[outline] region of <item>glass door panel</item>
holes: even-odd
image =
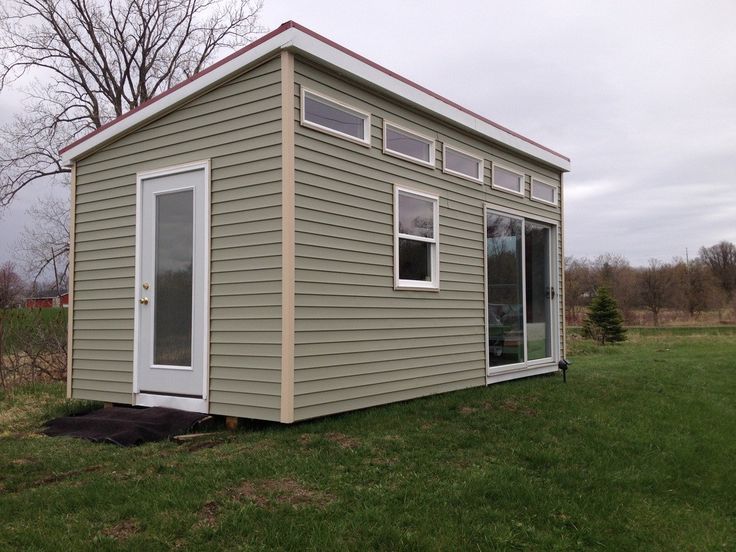
[[[154,365],[191,366],[193,280],[192,276],[194,215],[193,210],[193,190],[186,190],[161,194],[156,196],[156,215],[154,333]]]
[[[551,343],[551,301],[554,291],[550,283],[550,239],[551,231],[549,227],[541,224],[529,221],[524,221],[525,233],[525,273],[527,354],[528,361],[548,358],[552,356]]]
[[[523,296],[523,221],[520,219],[488,212],[486,222],[487,275],[489,362],[490,367],[494,367],[524,362],[524,319]]]

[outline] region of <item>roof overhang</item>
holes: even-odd
[[[290,21],[245,47],[159,95],[72,143],[60,151],[62,164],[66,166],[145,123],[154,119],[221,82],[283,49],[290,49],[361,81],[367,85],[387,93],[460,127],[563,171],[570,171],[570,159],[467,109],[397,74],[392,72],[296,23]]]

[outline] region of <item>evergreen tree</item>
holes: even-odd
[[[591,303],[583,325],[583,335],[594,339],[601,344],[624,341],[626,338],[626,331],[623,326],[623,318],[618,308],[617,302],[606,287],[601,287],[597,289],[596,294]]]

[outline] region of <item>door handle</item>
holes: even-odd
[[[139,300],[140,304],[147,305],[148,305],[149,301],[148,297],[144,297]]]
[[[547,299],[555,299],[556,293],[555,294],[555,289],[552,287],[548,287],[546,288],[546,292],[545,294]]]

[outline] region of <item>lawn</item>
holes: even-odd
[[[0,404],[0,550],[324,550],[735,550],[736,542],[736,332],[704,329],[681,331],[632,331],[628,343],[602,349],[574,338],[567,385],[560,376],[536,378],[447,394],[284,427],[260,424],[180,444],[172,441],[127,449],[70,439],[44,437],[34,433],[44,418],[88,406],[64,402],[60,386],[46,386],[4,399]]]

